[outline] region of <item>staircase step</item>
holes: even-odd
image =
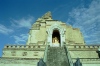
[[[47,57],[47,63],[46,61],[47,66],[67,66],[68,62],[68,60],[65,52],[64,47],[50,47],[48,48]]]

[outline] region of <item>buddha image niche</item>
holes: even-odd
[[[52,43],[59,43],[59,41],[57,37],[55,37],[52,39]]]

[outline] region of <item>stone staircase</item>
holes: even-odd
[[[47,58],[47,60],[46,65],[49,66],[70,66],[69,63],[66,53],[64,47],[48,47]]]

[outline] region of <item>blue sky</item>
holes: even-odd
[[[96,44],[100,45],[100,0],[0,0],[0,56],[2,56],[2,50],[4,46],[4,45],[9,44],[25,44],[26,41],[28,36],[29,29],[30,29],[32,24],[34,23],[36,19],[40,17],[47,12],[50,11],[52,12],[52,15],[53,19],[62,21],[73,26],[74,27],[80,28],[80,29],[83,34],[86,44]]]

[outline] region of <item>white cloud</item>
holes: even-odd
[[[77,27],[80,28],[83,34],[86,41],[86,43],[92,43],[90,44],[95,43],[100,43],[100,0],[93,0],[89,6],[88,8],[84,7],[78,7],[72,10],[69,14],[70,18],[68,19],[67,23],[72,24],[73,24],[73,27]]]
[[[28,34],[22,34],[18,36],[14,35],[16,36],[12,36],[15,40],[16,45],[17,44],[21,43],[25,43],[28,37]]]
[[[1,24],[0,25],[0,33],[4,34],[8,34],[14,31],[13,30],[13,29],[8,28]]]
[[[12,26],[15,27],[22,28],[22,27],[26,28],[30,28],[32,24],[34,21],[34,17],[30,16],[26,17],[25,19],[25,17],[18,20],[12,19]]]

